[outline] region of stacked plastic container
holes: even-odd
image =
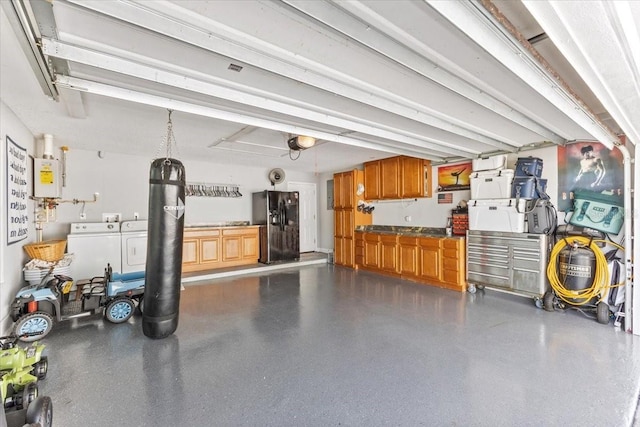
[[[528,200],[539,198],[538,192],[543,191],[546,186],[546,180],[539,179],[542,172],[542,159],[531,157],[519,158],[514,169],[507,169],[508,155],[499,155],[473,160],[473,170],[470,178],[471,190],[471,199],[468,204],[469,214],[469,230],[508,232],[527,232],[526,225],[527,204]]]

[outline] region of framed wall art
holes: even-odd
[[[6,179],[7,185],[7,244],[12,244],[28,238],[29,220],[27,203],[28,199],[27,176],[28,171],[27,166],[28,157],[27,150],[17,144],[8,136],[6,138],[6,170],[7,175]]]
[[[443,192],[465,190],[470,190],[470,177],[472,169],[472,162],[462,163],[451,165],[438,166],[438,192]]]

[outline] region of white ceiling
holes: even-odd
[[[545,142],[564,143],[572,140],[613,140],[613,132],[633,135],[638,124],[626,119],[638,111],[638,60],[633,51],[637,28],[630,32],[612,11],[602,28],[618,37],[595,49],[599,53],[630,45],[608,64],[601,64],[576,47],[577,43],[559,48],[543,34],[558,34],[562,41],[576,41],[565,34],[582,26],[556,4],[543,10],[546,2],[501,1],[493,3],[527,40],[542,34],[541,41],[534,43],[542,58],[554,69],[570,88],[560,90],[561,83],[538,83],[538,74],[548,79],[549,69],[530,71],[531,54],[513,51],[514,34],[508,35],[500,25],[504,21],[481,6],[492,7],[491,2],[349,1],[95,1],[2,0],[0,97],[35,135],[54,134],[56,145],[68,145],[72,149],[111,151],[154,157],[161,155],[170,107],[179,158],[322,173],[347,169],[376,158],[407,154],[436,161],[453,161],[497,151],[514,151]],[[19,28],[15,10],[31,12],[40,48],[38,54],[55,82],[53,95],[59,100],[48,100],[29,61],[35,56],[23,53],[26,37],[13,34]],[[290,153],[285,142],[292,134],[314,135],[320,141],[311,150]],[[638,3],[621,12],[640,18]],[[567,105],[567,90],[583,100],[583,106],[572,97]],[[544,29],[527,9],[529,8],[549,27]],[[610,85],[611,73],[624,82]],[[243,68],[239,72],[228,69],[232,63]],[[575,14],[579,19],[591,19],[589,14]],[[575,37],[591,37],[574,30]],[[580,74],[570,64],[580,64]]]

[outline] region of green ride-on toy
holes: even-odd
[[[48,367],[48,358],[42,355],[45,346],[34,342],[25,348],[17,346],[18,336],[13,335],[0,338],[0,392],[4,408],[16,407],[18,409],[26,408],[38,395],[37,381],[46,378]]]
[[[17,343],[20,337],[13,335],[0,338],[0,395],[2,403],[0,407],[0,421],[5,421],[8,427],[29,425],[30,426],[37,425],[43,427],[52,427],[52,403],[49,396],[38,396],[38,390],[37,381],[46,378],[48,367],[48,358],[42,354],[45,347],[37,342],[33,342],[25,348],[19,347]]]

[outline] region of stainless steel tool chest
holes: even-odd
[[[549,284],[546,273],[551,241],[550,236],[539,234],[501,232],[468,230],[466,242],[467,246],[467,278],[469,292],[475,292],[475,287],[481,288],[485,286],[513,293],[534,297],[537,305],[539,300],[549,288]]]

